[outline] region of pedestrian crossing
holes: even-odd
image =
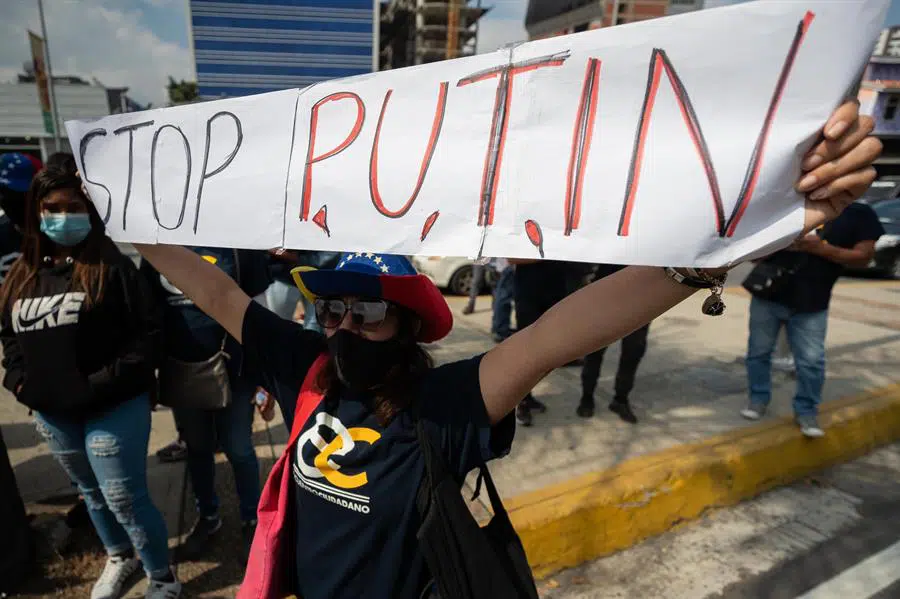
[[[796,599],[871,599],[900,580],[900,541],[894,544],[851,567],[800,596]]]

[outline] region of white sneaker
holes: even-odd
[[[181,596],[182,584],[176,580],[172,582],[163,582],[150,579],[144,599],[177,599]]]
[[[100,576],[94,585],[91,594],[91,599],[119,599],[125,582],[140,566],[139,560],[135,558],[115,557],[109,557],[103,570]]]
[[[808,438],[822,438],[825,434],[824,430],[819,425],[816,416],[812,415],[800,416],[795,419],[803,435]]]
[[[740,412],[741,416],[749,420],[755,421],[760,419],[765,414],[766,410],[766,406],[759,404],[750,403],[747,407]]]
[[[773,369],[780,371],[791,373],[796,370],[795,363],[793,357],[789,356],[787,357],[773,358],[771,362]]]

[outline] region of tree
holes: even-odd
[[[169,82],[167,87],[170,104],[180,104],[195,101],[198,97],[197,83],[183,80],[177,82],[173,77],[169,76]]]

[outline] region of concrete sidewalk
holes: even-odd
[[[554,372],[537,387],[534,394],[550,407],[546,415],[535,415],[535,426],[528,428],[519,427],[511,456],[491,466],[504,497],[531,491],[587,473],[608,468],[636,456],[703,439],[752,425],[737,414],[746,402],[746,377],[742,359],[746,350],[748,296],[743,290],[733,289],[726,294],[727,313],[715,318],[700,314],[701,294],[672,309],[651,325],[647,352],[639,371],[632,399],[640,422],[636,426],[623,423],[603,407],[612,398],[612,385],[618,361],[618,343],[608,350],[596,396],[598,409],[594,418],[585,421],[574,414],[580,395],[580,368],[569,367]],[[868,281],[844,283],[837,288],[827,339],[828,377],[824,392],[825,402],[850,396],[897,382],[900,362],[900,283]],[[461,316],[462,300],[451,298],[456,318],[453,335],[433,352],[442,360],[458,358],[492,347],[488,337],[490,299],[481,298],[475,315]],[[775,372],[771,416],[790,416],[795,380],[787,374]]]
[[[645,467],[672,458],[672,451],[714,438],[727,447],[730,436],[750,435],[755,430],[737,414],[746,401],[745,373],[742,361],[746,345],[748,297],[739,288],[726,294],[727,312],[716,319],[700,314],[701,296],[688,301],[652,323],[649,344],[632,397],[640,421],[638,425],[625,424],[603,407],[609,399],[618,358],[618,345],[608,351],[597,393],[597,415],[585,421],[574,414],[580,394],[580,368],[563,368],[549,375],[536,389],[534,394],[548,405],[548,413],[535,416],[534,427],[518,429],[511,455],[490,467],[518,527],[571,516],[541,502],[570,483],[618,467],[618,472],[627,472],[634,457]],[[895,383],[900,362],[900,284],[882,281],[842,282],[836,289],[827,342],[829,363],[825,395],[826,403]],[[26,410],[7,395],[0,398],[0,422],[25,500],[32,504],[73,490],[32,427]],[[597,542],[607,531],[585,529],[579,550],[546,543],[547,528],[521,531],[537,574],[545,574],[661,531],[652,527],[619,534],[612,545]],[[492,348],[489,332],[490,298],[479,298],[475,315],[462,316],[465,298],[450,298],[456,322],[451,336],[430,348],[440,363],[467,357]],[[173,544],[177,529],[183,466],[158,464],[153,456],[148,462],[152,494],[166,515]],[[182,579],[202,579],[191,596],[231,596],[238,574],[212,576],[217,567],[213,562],[183,566]],[[788,415],[795,382],[789,375],[776,373],[772,418],[761,426],[782,427],[776,435],[793,434],[793,428],[776,419]],[[175,431],[169,411],[155,413],[150,453],[174,439]],[[263,422],[257,419],[255,439],[264,470],[273,463]],[[278,419],[269,425],[277,453],[282,450],[287,433]],[[231,487],[230,469],[221,464],[219,485],[227,505]],[[799,451],[816,455],[812,446],[797,446]],[[546,553],[569,551],[555,559]],[[656,528],[669,526],[668,515]]]

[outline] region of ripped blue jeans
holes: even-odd
[[[160,512],[153,504],[148,491],[146,467],[151,415],[148,395],[142,395],[88,419],[70,419],[35,413],[38,431],[47,442],[52,454],[84,496],[90,517],[101,540],[110,555],[126,552],[133,547],[145,570],[152,579],[168,576],[169,566],[166,525]]]

